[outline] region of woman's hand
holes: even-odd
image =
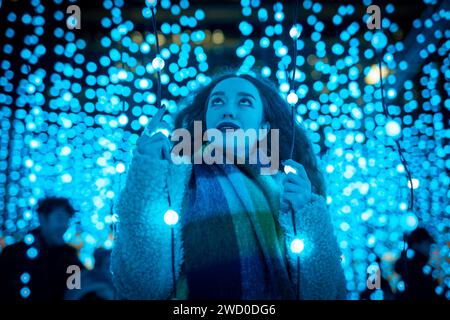
[[[138,138],[137,143],[137,148],[140,153],[151,157],[155,159],[161,159],[170,160],[170,142],[168,138],[162,133],[158,132],[151,136],[150,136],[145,132],[152,133],[158,129],[162,128],[166,128],[169,126],[162,119],[166,110],[165,106],[162,106],[154,116],[147,126],[144,130],[143,134]]]
[[[303,166],[293,160],[290,159],[283,162],[284,166],[289,166],[296,170],[296,173],[289,172],[284,178],[282,183],[283,187],[282,193],[280,199],[280,210],[287,213],[291,209],[297,211],[303,207],[311,198],[312,194],[311,185],[305,170]]]

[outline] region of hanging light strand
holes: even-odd
[[[156,10],[156,1],[153,1],[150,5],[150,9],[152,13],[152,24],[156,47],[156,55],[152,62],[152,67],[156,70],[157,78],[157,93],[156,106],[158,110],[162,107],[161,100],[161,71],[164,66],[164,60],[160,56],[160,49],[158,35],[157,31]],[[175,225],[178,221],[178,214],[171,209],[171,202],[170,191],[168,188],[168,203],[169,209],[166,213],[164,217],[165,222],[171,227],[171,270],[172,274],[173,296],[176,297],[177,295],[176,277],[175,260],[175,237],[173,225]],[[168,175],[166,180],[168,182]]]
[[[295,210],[293,208],[290,204],[291,210],[294,234],[295,237],[291,244],[290,250],[296,254],[297,279],[296,280],[296,299],[299,300],[300,296],[300,257],[299,255],[303,249],[303,242],[299,239],[297,237]],[[290,87],[291,91],[290,95],[296,95],[295,84],[296,69],[297,53],[297,42],[300,35],[297,24],[298,6],[298,0],[296,0],[294,13],[293,20],[292,29],[295,32],[290,32],[290,36],[292,37],[293,45],[293,50],[292,73],[291,85]],[[298,101],[298,97],[294,96],[293,98],[288,96],[288,101],[291,105],[291,118],[292,124],[291,128],[292,132],[290,154],[290,159],[293,159],[294,148],[295,144],[295,106]]]

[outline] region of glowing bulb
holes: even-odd
[[[417,217],[413,214],[409,214],[406,216],[405,223],[406,225],[410,230],[414,230],[417,226],[418,225],[418,221]]]
[[[35,86],[33,84],[29,84],[28,86],[27,84],[26,90],[28,93],[33,94],[35,91]]]
[[[157,0],[146,0],[146,5],[152,8],[155,8],[157,5]]]
[[[31,293],[29,288],[27,287],[23,287],[20,291],[20,293],[23,299],[24,297],[25,299],[29,297],[30,293]]]
[[[279,48],[277,51],[279,56],[285,56],[287,53],[287,48],[284,46],[280,47]]]
[[[401,128],[399,124],[395,121],[392,120],[387,122],[385,127],[387,135],[393,137],[397,136],[400,134],[401,130]]]
[[[375,84],[379,82],[380,78],[380,70],[378,65],[372,65],[369,71],[369,72],[364,79],[367,84]],[[388,67],[382,66],[381,71],[381,75],[383,79],[387,77],[389,73]]]
[[[148,87],[149,83],[147,79],[141,79],[139,82],[139,84],[140,88],[144,89]]]
[[[177,223],[179,219],[178,213],[171,209],[168,209],[166,213],[164,215],[164,220],[167,225],[171,226],[177,224]]]
[[[119,124],[124,125],[126,125],[128,122],[128,117],[125,115],[120,115],[118,120]]]
[[[27,284],[29,282],[30,278],[30,274],[26,272],[24,272],[23,274],[22,272],[21,278],[20,276],[21,281],[23,284]]]
[[[34,139],[30,141],[30,147],[33,148],[39,148],[41,145],[40,141]]]
[[[123,80],[127,78],[127,72],[123,70],[120,70],[118,73],[117,77],[121,80]]]
[[[32,247],[27,250],[27,254],[28,258],[33,259],[35,259],[37,257],[38,253],[37,249],[33,247]]]
[[[280,87],[280,91],[285,92],[287,92],[289,89],[289,84],[285,82],[281,84]]]
[[[380,50],[386,46],[388,41],[387,37],[381,32],[376,32],[373,36],[371,42],[372,46],[377,50]]]
[[[125,165],[122,163],[118,163],[116,166],[116,172],[121,173],[123,173],[125,170]]]
[[[304,241],[301,239],[295,238],[291,243],[290,248],[291,252],[295,253],[296,254],[300,254],[304,249]]]
[[[419,186],[419,180],[417,179],[413,179],[415,178],[411,179],[412,181],[412,187],[413,189],[417,189]],[[408,183],[408,188],[411,188],[411,184],[409,180]]]
[[[31,159],[27,159],[25,162],[25,166],[29,168],[30,168],[32,167],[34,163]]]
[[[164,68],[165,64],[164,60],[160,57],[158,56],[154,58],[152,62],[152,66],[156,71],[160,71]]]
[[[298,97],[296,93],[294,92],[290,92],[288,96],[287,97],[287,102],[292,105],[297,103],[298,101]]]
[[[33,235],[31,234],[27,234],[24,239],[25,244],[30,245],[34,242],[35,239]]]
[[[66,156],[70,154],[71,152],[71,148],[67,146],[65,146],[61,149],[60,154],[62,156]]]
[[[290,37],[294,39],[298,39],[300,37],[302,30],[302,26],[300,24],[296,24],[290,29],[289,33]]]
[[[72,176],[68,173],[64,174],[61,177],[62,182],[64,183],[68,183],[72,182]]]
[[[405,285],[403,281],[399,281],[397,285],[397,289],[401,292],[403,292],[405,289]]]
[[[297,174],[297,170],[294,168],[288,165],[286,165],[285,164],[284,169],[285,174],[294,173],[292,174]]]

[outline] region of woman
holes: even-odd
[[[112,257],[112,270],[114,282],[122,298],[135,299],[345,299],[345,283],[340,261],[340,253],[326,205],[323,178],[318,169],[311,145],[302,129],[295,125],[295,149],[290,160],[292,129],[290,109],[273,84],[266,80],[250,76],[228,73],[215,79],[192,95],[187,106],[175,118],[175,128],[186,128],[194,140],[194,121],[201,121],[206,124],[205,129],[252,129],[267,128],[279,130],[279,158],[296,171],[286,174],[281,171],[274,175],[260,175],[261,164],[236,164],[176,164],[171,160],[169,140],[161,133],[140,136],[133,154],[125,187],[121,192],[115,205],[119,220]],[[172,227],[165,224],[163,217],[169,207],[179,213],[180,221]],[[158,112],[150,124],[153,129],[161,125],[162,112]],[[290,248],[295,237],[304,245],[303,251]],[[254,150],[255,141],[246,142],[244,150]],[[270,135],[258,135],[259,142],[266,138],[271,145]],[[176,282],[174,287],[172,266],[175,267]],[[194,154],[205,149],[206,143],[199,149],[193,150]],[[173,257],[171,227],[174,232]],[[295,213],[295,226],[292,216],[292,209]]]

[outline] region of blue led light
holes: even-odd
[[[243,21],[239,24],[239,29],[244,36],[248,36],[252,33],[253,29],[253,26],[247,22]]]
[[[171,209],[168,209],[164,215],[164,221],[167,225],[172,226],[178,223],[179,218],[178,213]]]
[[[376,32],[373,36],[371,41],[372,45],[376,50],[380,50],[387,46],[387,38],[385,34],[381,32]]]
[[[30,289],[27,287],[23,287],[20,291],[20,293],[21,297],[25,299],[28,298],[31,293]]]
[[[32,247],[27,250],[27,256],[31,259],[35,259],[38,255],[38,250],[36,248]]]
[[[26,285],[30,280],[30,274],[26,272],[24,272],[20,277],[21,282]]]
[[[301,239],[296,238],[291,242],[290,247],[291,252],[295,254],[299,254],[303,252],[304,248],[304,241]]]

